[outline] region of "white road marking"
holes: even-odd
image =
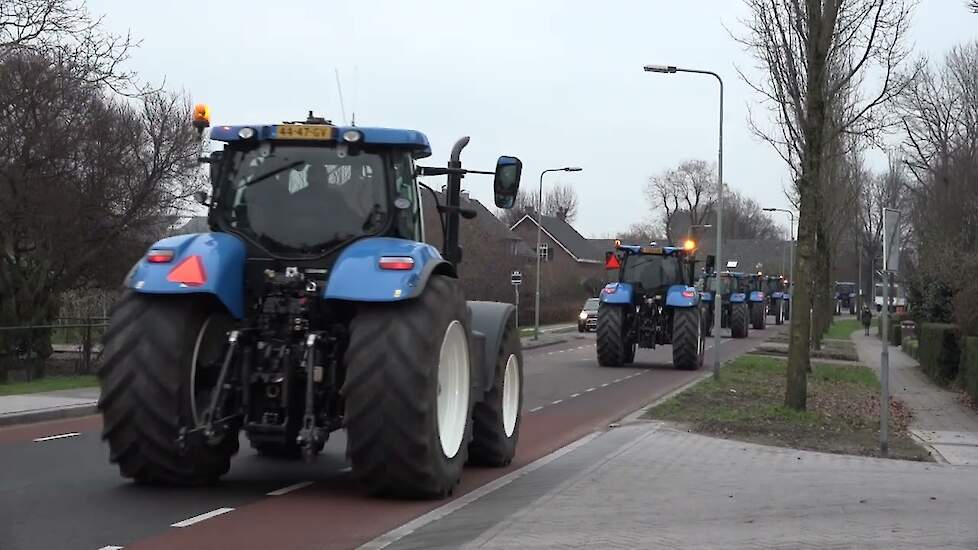
[[[593,432],[556,451],[470,492],[374,539],[358,548],[369,550],[380,550],[411,534],[419,529],[452,513],[530,473],[556,460],[562,456],[584,445],[598,436],[603,432]]]
[[[529,410],[530,414],[531,413],[537,412],[543,409],[545,407],[541,406],[539,406]]]
[[[313,484],[313,481],[304,481],[275,490],[267,493],[267,496],[280,496],[309,486]]]
[[[42,442],[60,439],[75,437],[81,434],[78,432],[72,432],[68,433],[38,438],[37,438],[32,441],[36,442]]]
[[[101,550],[123,550],[124,547],[120,546],[105,546],[98,549]]]
[[[570,398],[575,398],[580,396],[582,394],[578,393],[575,393],[570,395]]]
[[[591,387],[587,389],[586,388],[585,392],[591,392],[596,390],[596,388],[595,387]]]
[[[557,405],[561,403],[562,403],[563,400],[559,399],[554,401],[550,404],[555,405]]]
[[[219,508],[212,511],[171,524],[171,527],[183,528],[206,520],[232,511],[235,509],[233,508]]]

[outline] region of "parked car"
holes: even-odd
[[[599,298],[589,298],[585,303],[579,315],[578,324],[578,332],[595,331],[597,327],[597,319],[599,303]]]

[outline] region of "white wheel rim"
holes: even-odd
[[[447,328],[443,340],[439,356],[437,399],[436,403],[439,438],[444,455],[450,459],[455,457],[461,445],[468,419],[469,385],[469,359],[466,334],[462,325],[458,320],[454,320]]]
[[[511,438],[514,433],[519,413],[520,399],[521,387],[520,389],[519,362],[515,354],[511,354],[508,358],[504,372],[503,380],[502,403],[503,425],[506,436]]]

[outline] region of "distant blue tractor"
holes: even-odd
[[[858,308],[857,301],[856,283],[848,282],[842,282],[836,281],[834,290],[835,302],[835,307],[834,314],[839,315],[846,311],[851,315],[855,315]]]
[[[747,275],[746,278],[747,287],[746,289],[750,320],[753,328],[757,330],[766,330],[767,316],[766,278],[760,273]]]
[[[769,275],[764,277],[764,289],[767,306],[767,313],[775,318],[775,325],[782,325],[786,319],[787,285],[785,278],[782,276],[775,276]]]
[[[618,268],[618,281],[609,284],[601,291],[598,315],[596,349],[599,364],[603,366],[619,366],[634,362],[637,348],[654,348],[658,345],[672,344],[673,367],[683,370],[696,370],[703,364],[705,333],[699,294],[693,285],[694,267],[691,251],[675,247],[643,246],[629,246],[616,243],[616,250],[608,255],[606,266]]]
[[[416,167],[416,160],[431,155],[428,139],[418,131],[337,126],[310,113],[306,121],[267,125],[217,126],[209,134],[224,147],[201,160],[210,164],[212,194],[197,197],[208,209],[209,233],[175,236],[156,242],[125,278],[126,293],[112,314],[104,342],[100,407],[111,458],[125,476],[141,482],[187,485],[212,482],[227,472],[242,430],[260,455],[312,459],[332,432],[344,427],[352,470],[373,493],[413,497],[443,497],[453,492],[465,462],[504,467],[513,458],[519,434],[522,399],[522,356],[513,305],[466,301],[457,275],[459,220],[476,215],[460,205],[460,180],[467,173],[459,159],[468,137],[455,144],[447,168]],[[428,187],[416,181],[417,175],[448,175],[446,203],[438,206],[445,238],[443,252],[425,243],[420,192]],[[510,209],[517,195],[522,165],[515,157],[500,157],[493,173],[496,206]],[[194,123],[200,132],[210,124],[207,109],[198,105]]]
[[[748,294],[745,274],[740,272],[722,271],[719,278],[722,309],[721,310],[721,328],[730,328],[732,338],[746,338],[749,332],[750,316],[750,307],[748,301]],[[707,333],[711,334],[713,329],[714,309],[717,277],[715,273],[708,273],[704,276],[703,289],[701,294],[704,305],[704,314],[707,319]]]

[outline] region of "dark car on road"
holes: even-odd
[[[599,298],[590,298],[585,303],[578,317],[578,328],[579,332],[594,331],[597,327],[597,319],[599,302]]]

